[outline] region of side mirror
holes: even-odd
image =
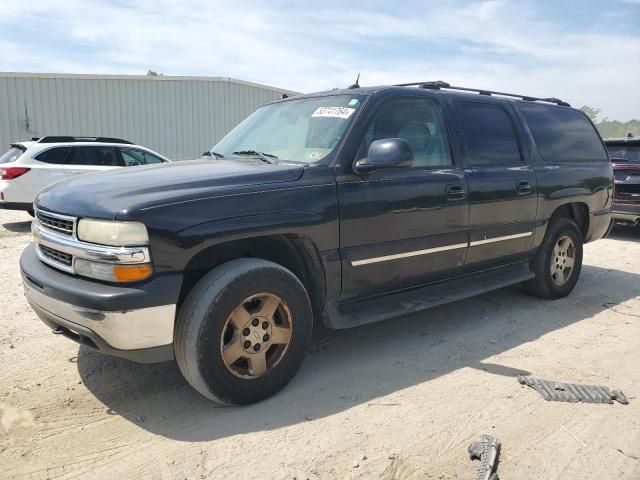
[[[359,174],[368,172],[379,169],[394,168],[401,168],[410,167],[413,162],[413,152],[409,144],[406,140],[400,138],[378,139],[371,144],[366,158],[361,159],[357,161],[354,167],[354,171]]]

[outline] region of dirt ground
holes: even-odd
[[[616,228],[608,239],[587,245],[581,279],[570,297],[551,302],[528,297],[515,286],[407,318],[346,331],[319,331],[302,370],[284,391],[261,404],[240,408],[223,408],[212,405],[186,385],[175,364],[141,365],[100,355],[54,335],[34,316],[23,296],[17,259],[29,239],[29,216],[0,210],[0,478],[274,479],[472,479],[478,463],[468,459],[467,446],[483,432],[497,436],[503,444],[499,470],[502,479],[640,479],[640,229]],[[533,390],[518,384],[516,374],[621,388],[631,404],[598,405],[546,402]]]

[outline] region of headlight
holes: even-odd
[[[78,222],[77,231],[77,235],[79,239],[87,242],[112,246],[140,246],[149,244],[148,234],[144,224],[137,222],[123,222],[82,219]]]

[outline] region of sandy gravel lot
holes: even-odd
[[[610,238],[586,246],[583,275],[571,297],[551,303],[527,296],[514,287],[440,308],[412,317],[342,332],[319,331],[304,366],[292,383],[280,394],[260,404],[242,408],[217,408],[189,388],[173,363],[147,366],[105,357],[51,334],[26,305],[19,276],[18,257],[29,240],[29,216],[0,210],[0,478],[281,479],[472,479],[478,462],[469,461],[466,449],[472,439],[485,432],[495,435],[504,443],[499,470],[502,479],[640,479],[640,229],[616,228]],[[623,389],[631,404],[595,405],[545,402],[534,390],[519,385],[514,376],[520,373],[564,381],[600,384]]]

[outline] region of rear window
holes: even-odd
[[[23,150],[19,148],[15,147],[11,147],[9,150],[0,156],[0,164],[3,164],[12,162],[16,160],[23,154]]]
[[[58,147],[56,148],[52,148],[41,153],[35,157],[39,161],[51,164],[65,164],[71,147]]]
[[[640,146],[606,146],[611,160],[616,162],[640,163]]]
[[[528,104],[524,103],[520,108],[527,122],[540,154],[545,162],[552,163],[567,161],[607,161],[607,154],[595,129],[591,123],[582,112],[564,107],[555,107],[537,104]]]

